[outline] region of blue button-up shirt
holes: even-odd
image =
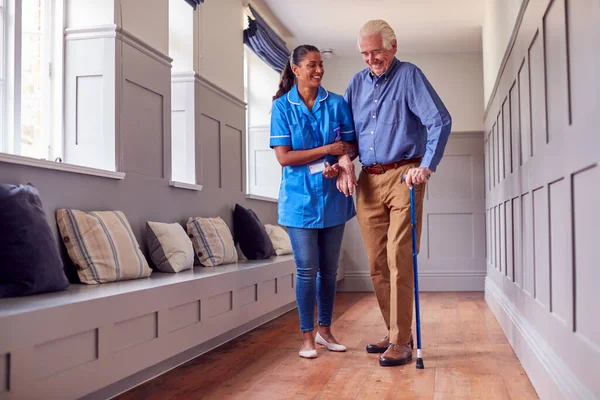
[[[354,128],[349,106],[341,95],[334,94],[320,87],[312,111],[308,109],[300,97],[296,85],[288,93],[273,102],[270,131],[270,147],[291,146],[292,150],[306,150],[332,143],[337,140],[350,141],[355,140]],[[344,223],[356,215],[352,197],[345,197],[336,187],[336,179],[326,178],[320,173],[311,174],[308,165],[284,167],[278,203],[279,225],[300,228],[326,228]],[[337,161],[337,156],[328,156],[318,161],[333,164]]]
[[[360,159],[364,165],[387,164],[413,158],[423,158],[421,165],[435,171],[442,157],[451,129],[451,117],[441,100],[421,70],[410,62],[401,62],[395,58],[386,72],[379,77],[372,74],[368,68],[356,74],[352,79],[344,96],[351,108],[357,135]]]

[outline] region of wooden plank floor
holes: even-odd
[[[336,299],[333,329],[336,338],[350,350],[344,353],[334,353],[318,347],[319,357],[313,360],[302,359],[297,354],[301,344],[297,311],[295,310],[118,397],[119,400],[137,399],[387,399],[538,399],[536,393],[495,318],[485,303],[482,293],[421,293],[424,370],[416,370],[414,362],[402,367],[379,367],[377,354],[366,354],[365,344],[379,339],[387,333],[374,295],[366,293],[339,293]]]

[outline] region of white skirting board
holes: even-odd
[[[478,272],[423,272],[419,273],[419,291],[424,292],[463,291],[484,291],[485,272]],[[342,292],[373,292],[373,288],[369,272],[365,271],[358,272],[346,271],[343,279],[338,285],[338,290]]]
[[[579,399],[592,400],[596,398],[588,389],[576,376],[571,373],[570,369],[553,350],[522,314],[508,299],[494,282],[488,278],[485,284],[485,300],[496,317],[534,387],[541,399]]]

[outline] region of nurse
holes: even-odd
[[[337,175],[341,163],[346,169],[351,163],[348,154],[355,152],[355,135],[350,109],[342,96],[329,92],[320,85],[324,71],[320,52],[315,46],[301,45],[294,50],[282,73],[279,89],[273,99],[270,134],[270,146],[274,149],[279,163],[284,167],[278,204],[279,224],[287,227],[291,241],[297,270],[296,287],[296,296],[303,342],[299,355],[306,358],[317,358],[315,341],[331,351],[345,351],[346,347],[337,342],[331,331],[332,317],[336,288],[336,278],[345,223],[356,215],[352,197],[347,197],[336,188],[336,180],[328,178]],[[318,328],[314,337],[314,321],[315,299],[318,306]]]

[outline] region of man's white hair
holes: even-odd
[[[394,40],[396,42],[396,36],[394,31],[391,27],[386,21],[382,20],[370,20],[361,27],[358,37],[359,45],[360,50],[360,38],[363,36],[367,36],[377,34],[381,34],[383,41],[383,46],[384,50],[388,50],[392,49]]]

